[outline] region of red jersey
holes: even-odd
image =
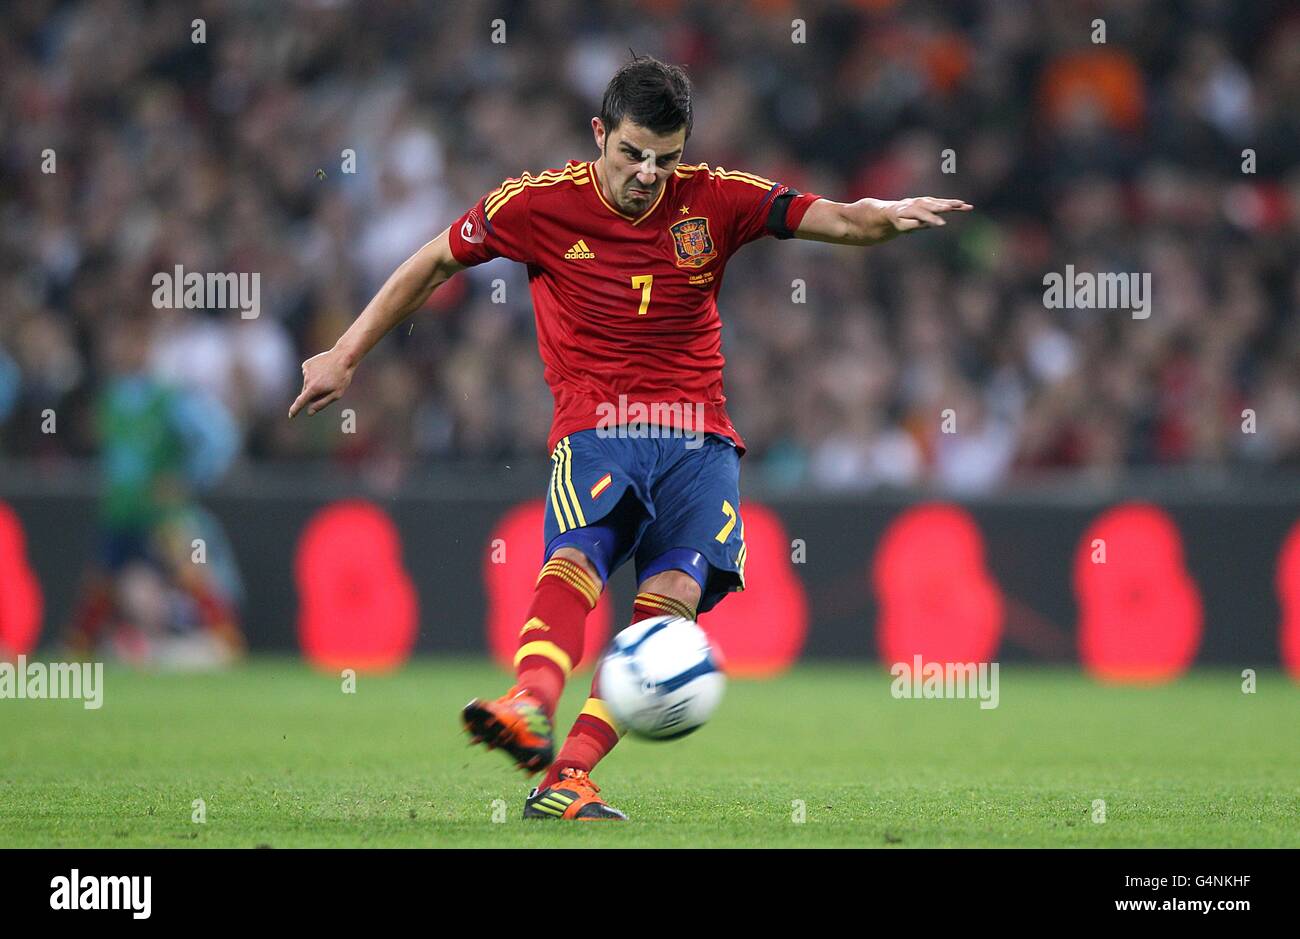
[[[716,301],[726,261],[743,245],[765,235],[790,238],[817,195],[805,194],[752,174],[699,165],[679,165],[659,191],[656,201],[640,216],[627,216],[606,200],[591,162],[570,161],[564,168],[509,180],[488,194],[450,227],[450,248],[457,261],[468,267],[501,256],[527,264],[545,378],[554,397],[554,414],[548,441],[550,450],[567,434],[609,424],[610,412],[657,415],[647,422],[725,435],[744,453],[744,444],[726,412],[722,378],[721,323]]]

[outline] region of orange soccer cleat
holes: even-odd
[[[551,721],[539,701],[525,690],[515,687],[496,700],[472,699],[462,711],[462,721],[466,730],[471,736],[471,744],[486,743],[489,749],[501,748],[506,751],[525,772],[532,773],[545,769],[553,761],[553,734]]]
[[[573,768],[565,768],[561,772],[559,781],[543,790],[534,789],[527,798],[523,818],[558,819],[584,821],[593,820],[627,820],[627,815],[607,804],[597,795],[599,788],[584,771]]]

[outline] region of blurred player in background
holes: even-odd
[[[221,404],[209,396],[168,386],[146,372],[150,330],[145,318],[119,318],[102,327],[99,346],[104,352],[105,379],[96,406],[96,433],[101,449],[100,556],[87,574],[67,639],[77,655],[106,654],[137,664],[196,667],[226,664],[243,652],[243,641],[237,618],[241,586],[221,527],[195,500],[196,492],[215,483],[229,466],[238,449],[238,436],[232,418]]]
[[[459,270],[502,256],[528,265],[540,350],[555,407],[549,440],[554,468],[548,489],[544,561],[519,638],[515,684],[502,698],[472,700],[461,715],[473,741],[504,749],[526,772],[547,771],[525,801],[525,818],[624,819],[626,815],[603,801],[588,774],[621,736],[595,685],[559,754],[554,753],[552,720],[563,686],[582,655],[585,621],[613,571],[634,559],[638,589],[631,621],[668,614],[694,619],[744,584],[745,545],[739,495],[739,460],[746,446],[727,415],[722,383],[721,322],[716,302],[726,261],[740,246],[767,235],[861,246],[883,243],[901,232],[945,225],[942,214],[972,208],[962,200],[933,198],[837,203],[749,173],[681,162],[692,127],[691,87],[682,69],[639,56],[616,72],[591,123],[600,158],[506,181],[400,266],[333,348],[303,363],[304,387],[289,411],[315,413],[344,394],[361,359],[388,331],[424,304],[433,290]]]

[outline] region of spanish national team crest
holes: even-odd
[[[677,266],[687,268],[699,268],[706,264],[717,256],[715,245],[708,228],[708,219],[703,217],[691,217],[674,223],[669,229],[674,239]]]

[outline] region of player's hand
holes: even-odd
[[[303,386],[300,394],[290,407],[289,418],[293,419],[305,406],[310,417],[341,397],[350,385],[355,366],[348,363],[337,348],[309,358],[302,364]]]
[[[941,215],[948,212],[972,210],[973,206],[959,199],[951,199],[932,197],[914,197],[890,203],[885,210],[885,216],[896,232],[903,233],[920,229],[940,227],[947,224]]]

